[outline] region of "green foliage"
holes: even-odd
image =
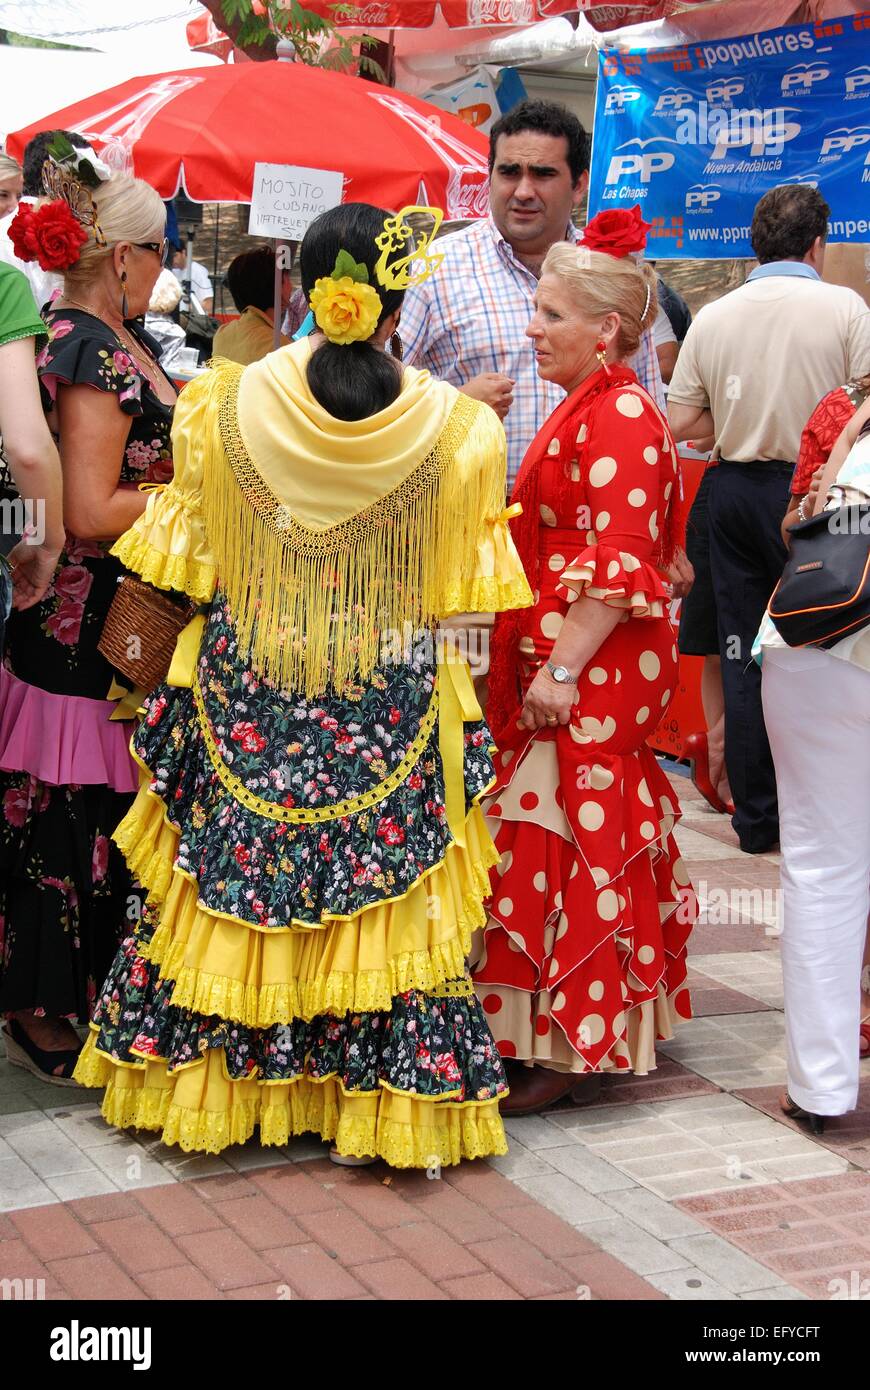
[[[341,249],[338,253],[332,274],[332,278],[336,280],[347,277],[357,283],[369,283],[369,277],[367,267],[361,263],[357,263],[347,251]]]
[[[378,43],[372,36],[350,36],[338,31],[336,26],[339,21],[352,18],[357,6],[343,2],[330,4],[331,18],[326,18],[293,0],[262,0],[267,14],[255,14],[252,0],[221,0],[223,15],[228,22],[240,25],[234,40],[242,49],[247,45],[261,47],[272,34],[277,34],[292,44],[297,59],[309,65],[337,71],[345,71],[358,61],[360,71],[386,84],[386,76],[382,68],[364,51]]]

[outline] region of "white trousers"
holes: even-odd
[[[784,978],[788,1089],[791,1099],[809,1111],[821,1115],[839,1115],[856,1108],[859,1072],[860,974],[870,901],[870,672],[816,649],[764,648],[762,690],[765,720],[776,771],[782,852],[782,961]]]

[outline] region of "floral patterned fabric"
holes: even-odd
[[[289,1082],[303,1076],[319,1081],[337,1075],[348,1092],[377,1092],[381,1085],[431,1100],[488,1101],[507,1091],[504,1070],[476,998],[459,981],[441,997],[428,997],[416,989],[396,997],[391,1011],[324,1015],[258,1030],[215,1016],[208,1017],[171,1006],[171,985],[159,979],[158,969],[138,954],[153,930],[146,921],[138,934],[124,941],[101,994],[94,1020],[99,1027],[99,1050],[117,1061],[165,1059],[169,1075],[201,1059],[210,1049],[222,1049],[227,1077],[231,1080],[259,1079],[266,1083]]]
[[[6,767],[0,774],[0,915],[5,923],[5,947],[0,978],[0,1012],[32,1007],[85,1021],[127,921],[125,915],[131,883],[122,858],[109,839],[131,798],[105,787],[85,785],[55,787],[35,780],[19,767]],[[45,599],[29,610],[11,613],[6,632],[6,664],[19,680],[42,691],[99,702],[93,717],[102,719],[114,671],[96,648],[122,569],[105,544],[69,536]],[[45,314],[50,339],[37,358],[44,408],[51,411],[61,384],[87,385],[115,396],[130,425],[119,481],[129,483],[166,481],[171,475],[170,431],[172,415],[105,324],[83,311],[66,309]],[[148,337],[132,321],[126,326],[151,347]],[[45,737],[50,740],[57,732],[46,728]],[[105,872],[97,872],[106,856]]]
[[[437,684],[436,665],[423,655],[376,670],[366,684],[312,701],[279,690],[257,677],[240,654],[226,599],[217,591],[200,645],[196,676],[214,746],[208,749],[192,689],[163,685],[152,694],[133,746],[177,836],[174,868],[195,881],[197,904],[213,915],[216,934],[226,920],[249,926],[252,935],[306,928],[322,936],[333,918],[345,920],[413,892],[429,870],[443,862],[454,839],[447,818],[439,722],[425,723]],[[99,1057],[135,1067],[160,1060],[170,1078],[218,1050],[227,1081],[269,1084],[339,1080],[342,1095],[378,1098],[383,1088],[421,1101],[490,1105],[508,1090],[503,1065],[468,978],[447,981],[436,993],[415,988],[395,994],[389,1009],[292,1017],[265,1027],[248,1026],[237,1019],[175,1005],[176,980],[150,952],[156,932],[164,922],[177,929],[165,887],[149,893],[141,922],[119,951],[95,1008],[92,1048]],[[462,722],[464,809],[468,814],[493,781],[490,733],[482,719]],[[358,803],[349,813],[323,821],[285,823],[247,805],[215,775],[215,753],[243,789],[269,808],[313,812],[342,801]],[[359,804],[397,770],[405,772],[399,787],[374,805]],[[408,747],[417,748],[422,724],[425,737],[417,758],[408,766]],[[417,910],[422,924],[427,902],[424,887]]]
[[[436,727],[403,784],[371,809],[313,824],[288,824],[254,812],[228,793],[214,775],[190,690],[163,686],[153,693],[133,745],[140,760],[151,769],[150,787],[168,804],[170,820],[180,828],[177,867],[196,878],[201,901],[210,909],[258,926],[317,925],[324,915],[349,916],[386,898],[406,893],[428,869],[443,859],[450,840]],[[436,672],[431,662],[414,661],[375,672],[367,685],[314,701],[286,697],[239,662],[236,640],[224,598],[217,593],[205,632],[197,670],[206,712],[221,758],[234,776],[267,805],[301,809],[321,808],[369,793],[401,762],[432,700]],[[466,810],[482,794],[493,779],[489,730],[479,721],[464,725]]]

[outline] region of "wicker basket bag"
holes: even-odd
[[[130,574],[119,580],[118,589],[107,614],[98,648],[102,655],[137,688],[150,691],[167,677],[178,636],[196,612],[196,605],[188,600],[179,600],[159,591]]]

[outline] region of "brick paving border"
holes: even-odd
[[[665,1295],[559,1218],[537,1206],[519,1187],[484,1163],[465,1164],[433,1181],[421,1173],[392,1171],[382,1164],[354,1171],[318,1160],[219,1177],[22,1209],[0,1217],[0,1279],[44,1279],[47,1299],[349,1299],[447,1300],[484,1299],[663,1299]]]

